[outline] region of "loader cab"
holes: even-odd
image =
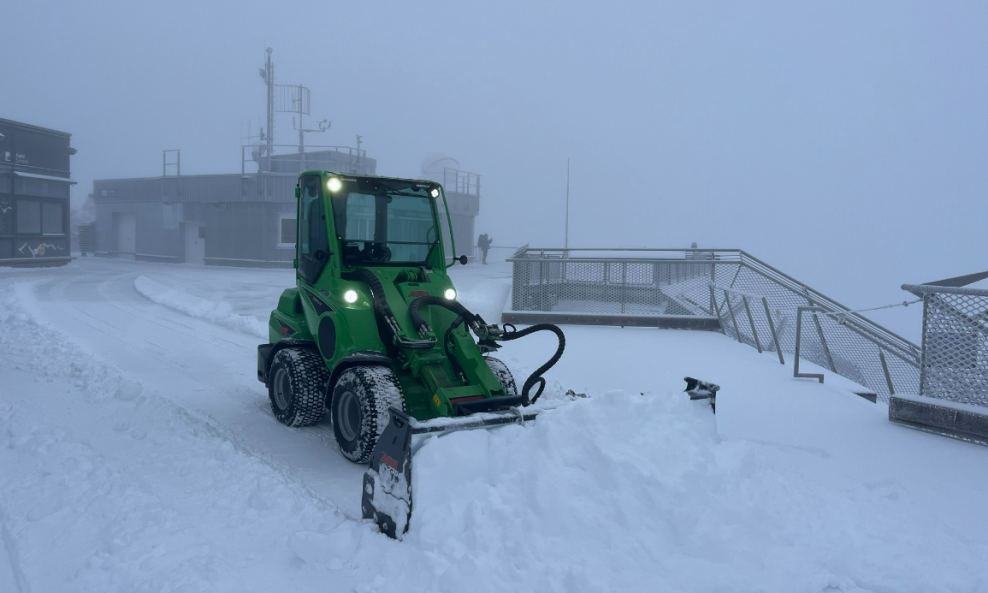
[[[356,177],[323,172],[310,172],[300,176],[298,187],[298,216],[297,265],[299,277],[307,283],[314,284],[328,265],[335,276],[347,269],[370,267],[423,267],[442,272],[446,268],[444,238],[449,236],[449,227],[444,227],[439,209],[441,203],[445,206],[441,187],[434,182],[371,177]]]

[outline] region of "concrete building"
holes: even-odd
[[[175,174],[149,178],[94,180],[93,199],[96,204],[96,255],[162,262],[261,267],[290,267],[294,257],[295,237],[295,207],[294,188],[301,168],[322,168],[372,176],[376,170],[376,160],[367,157],[364,151],[335,147],[330,149],[274,156],[258,164],[259,171],[248,173],[245,165],[241,174],[187,175]]]
[[[314,169],[362,175],[377,175],[377,162],[361,150],[344,147],[326,147],[320,150],[273,155],[269,159],[256,147],[245,147],[241,174],[181,175],[177,166],[173,174],[150,178],[98,180],[94,182],[93,199],[96,205],[96,255],[162,262],[259,267],[290,267],[295,254],[296,228],[296,204],[294,190],[299,172]],[[459,254],[473,255],[474,219],[479,211],[479,176],[452,168],[453,160],[447,159],[427,171],[422,176],[445,184]],[[248,166],[258,171],[247,172]]]
[[[48,266],[63,265],[71,260],[69,236],[70,196],[70,157],[77,151],[70,146],[71,134],[0,118],[0,265],[15,266]]]

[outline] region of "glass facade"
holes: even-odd
[[[41,203],[34,200],[19,199],[16,203],[17,220],[16,231],[18,235],[31,234],[40,234],[42,226],[41,223]]]
[[[65,233],[64,228],[64,203],[56,202],[45,202],[41,204],[42,208],[42,231],[44,235],[62,235]]]

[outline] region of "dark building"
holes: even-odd
[[[70,158],[76,151],[70,145],[70,134],[0,118],[0,265],[15,266],[44,266],[63,265],[71,260],[69,236],[70,196]]]
[[[268,158],[254,151],[252,157],[245,157],[241,174],[195,175],[166,175],[150,178],[96,180],[92,197],[96,205],[96,255],[164,262],[257,267],[291,267],[296,244],[296,203],[294,191],[299,173],[304,170],[324,170],[361,175],[376,175],[377,162],[361,150],[334,146],[325,150],[275,155]],[[470,255],[473,241],[473,219],[479,210],[479,176],[440,169],[436,180],[450,183],[447,191],[458,251]],[[248,164],[259,172],[247,172]]]

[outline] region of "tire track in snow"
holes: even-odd
[[[58,312],[85,326],[89,343],[98,342],[101,335],[111,338],[109,344],[126,346],[125,351],[107,355],[129,367],[140,368],[161,376],[161,365],[166,366],[167,385],[144,374],[134,376],[192,416],[211,426],[222,437],[304,487],[312,496],[331,504],[350,520],[360,519],[359,494],[361,469],[345,460],[336,449],[335,438],[328,423],[302,429],[288,429],[274,421],[267,404],[267,397],[260,389],[252,372],[234,375],[232,385],[224,379],[230,377],[230,368],[214,361],[211,355],[218,349],[250,363],[245,367],[253,372],[254,344],[247,346],[229,340],[202,342],[215,332],[227,332],[231,330],[189,317],[145,300],[133,287],[134,272],[108,278],[73,277],[54,280],[39,288],[39,295],[59,303]],[[148,315],[149,309],[161,311],[163,315],[175,315],[206,327],[172,327],[156,315]],[[139,324],[150,324],[162,330],[182,334],[179,340],[139,338],[157,332],[143,331]],[[316,449],[320,457],[315,464],[293,459],[290,453],[298,449]],[[112,307],[114,319],[122,321],[108,328],[98,307]],[[138,356],[130,365],[122,358],[144,352],[154,349],[154,363]],[[69,300],[64,297],[70,293],[77,295],[87,292],[95,293],[96,300]],[[201,401],[168,393],[207,393]],[[214,395],[220,395],[234,406],[217,404]],[[207,349],[194,348],[189,344],[203,344]],[[271,445],[280,454],[270,455]],[[116,329],[115,325],[126,325],[126,330]]]
[[[19,549],[15,540],[11,535],[8,527],[9,521],[9,517],[2,505],[0,505],[0,544],[4,549],[14,583],[17,588],[18,593],[30,593],[31,589],[30,584],[22,568],[19,556]]]

